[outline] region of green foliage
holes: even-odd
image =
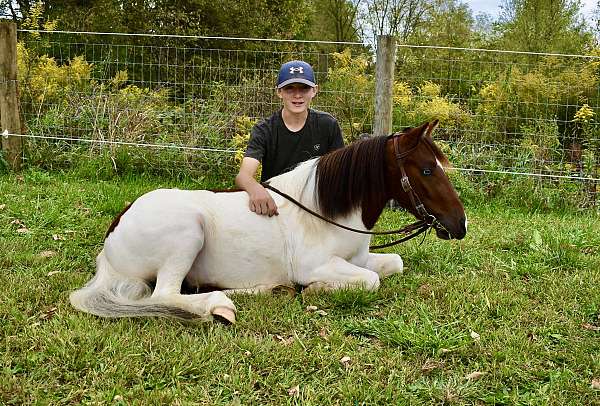
[[[235,151],[233,158],[235,166],[239,167],[243,159],[251,134],[251,130],[257,121],[246,116],[241,116],[236,118],[235,127],[235,134],[232,140]],[[257,172],[255,175],[257,179],[260,179],[261,167],[259,167]]]
[[[574,137],[581,138],[584,134],[574,126],[564,122],[564,117],[574,117],[574,107],[597,100],[596,89],[599,80],[596,63],[592,60],[572,60],[570,64],[555,57],[544,57],[531,65],[527,72],[516,66],[508,68],[499,74],[498,78],[483,85],[479,90],[476,112],[486,133],[493,137],[501,136],[523,138],[523,129],[530,128],[532,122],[537,120],[538,131],[542,127],[549,129],[548,139],[554,139],[554,124],[546,125],[545,123],[558,123],[557,117],[561,117],[563,128],[559,128],[559,137],[562,143],[564,137]],[[498,117],[506,117],[506,120],[499,120]]]
[[[503,49],[508,49],[532,52],[553,52],[575,54],[581,54],[592,42],[592,35],[587,29],[585,23],[579,16],[580,4],[579,0],[557,0],[553,1],[541,0],[504,0],[503,11],[498,29],[501,33],[501,45]]]
[[[175,175],[182,170],[201,177],[210,172],[222,181],[233,178],[243,154],[254,119],[271,113],[271,107],[265,100],[274,100],[271,75],[240,78],[240,86],[231,86],[224,82],[212,82],[206,95],[194,94],[182,100],[175,96],[177,89],[173,87],[148,88],[132,84],[127,71],[116,71],[112,77],[96,78],[99,67],[88,63],[80,56],[61,64],[46,55],[39,56],[19,43],[20,78],[28,128],[35,134],[108,142],[161,145],[167,148],[136,148],[111,144],[102,148],[96,142],[90,146],[68,141],[27,141],[27,164],[56,169],[71,167],[88,174],[96,172],[106,179],[133,171]],[[396,80],[394,84],[394,130],[438,119],[441,125],[435,135],[443,150],[457,167],[497,169],[512,168],[524,171],[576,171],[594,174],[598,171],[598,128],[594,120],[595,112],[584,104],[596,104],[594,90],[598,82],[596,61],[566,65],[551,57],[541,59],[526,72],[517,66],[505,68],[496,79],[471,90],[479,96],[468,104],[448,92],[445,82],[422,80],[417,76],[414,82]],[[353,141],[359,134],[371,131],[374,80],[369,56],[346,51],[331,54],[334,61],[321,85],[321,92],[316,102],[339,119],[347,142]],[[597,195],[594,187],[582,185],[567,188],[566,198],[537,182],[526,184],[540,194],[536,207],[577,206],[576,197],[593,205]],[[526,189],[514,188],[505,177],[487,176],[466,178],[465,193],[477,197],[477,186],[493,195],[506,189],[516,193],[515,202],[530,192]],[[575,141],[580,142],[581,156],[566,162],[560,151]],[[230,151],[235,153],[215,153],[192,150],[198,147]],[[481,142],[498,145],[487,151],[476,147]],[[570,114],[572,119],[561,127],[557,118]],[[191,148],[187,150],[170,149],[171,144]],[[247,104],[248,99],[262,101]]]
[[[474,19],[467,3],[462,3],[456,0],[433,0],[423,23],[417,26],[413,33],[411,33],[407,42],[414,44],[425,44],[438,46],[459,47],[466,47],[471,46],[475,36],[474,23]]]
[[[341,52],[332,54],[334,66],[328,70],[327,80],[322,86],[323,91],[319,99],[319,103],[331,106],[330,112],[339,120],[346,141],[354,140],[359,134],[372,132],[370,127],[373,117],[372,109],[367,106],[374,106],[374,80],[367,55],[352,55],[352,51],[348,48]]]
[[[359,41],[359,2],[355,0],[354,1],[342,0],[311,0],[313,13],[311,19],[311,39],[317,39],[326,41],[347,42]]]

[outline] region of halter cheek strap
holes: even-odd
[[[400,152],[399,143],[397,134],[392,134],[393,140],[394,150],[398,166],[401,172],[401,185],[404,191],[409,197],[412,205],[415,209],[417,213],[428,225],[432,225],[437,222],[437,219],[432,215],[428,213],[425,207],[412,187],[404,166],[404,158],[410,154],[416,147],[416,146],[404,152]]]

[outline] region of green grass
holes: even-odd
[[[89,280],[108,224],[127,202],[155,187],[202,188],[194,181],[136,176],[99,180],[84,179],[80,176],[29,170],[20,175],[0,175],[0,322],[2,337],[0,348],[0,404],[301,404],[305,405],[402,404],[600,404],[600,391],[591,388],[592,379],[600,379],[600,332],[591,329],[600,325],[600,220],[594,211],[513,209],[493,202],[467,206],[470,226],[466,240],[447,242],[430,237],[386,250],[403,256],[406,273],[385,279],[377,293],[352,290],[305,296],[236,296],[238,323],[229,327],[210,323],[191,325],[163,319],[102,319],[75,311],[68,303],[68,294]],[[388,229],[405,221],[404,214],[386,211],[378,227]],[[327,315],[305,310],[308,305],[315,305]],[[485,373],[478,379],[466,378],[475,371]],[[298,385],[297,396],[288,392]]]

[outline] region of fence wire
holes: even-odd
[[[255,122],[281,108],[274,87],[279,64],[292,59],[302,59],[314,65],[320,90],[313,107],[332,113],[340,122],[346,141],[350,142],[372,129],[374,99],[374,51],[360,44],[307,41],[92,33],[19,31],[19,72],[21,103],[30,142],[70,149],[80,139],[89,145],[136,146],[150,159],[149,149],[166,146],[180,150],[191,169],[200,163],[192,156],[199,151],[222,155],[215,162],[235,165],[234,156],[244,150],[250,128]],[[394,92],[393,127],[395,131],[434,119],[441,120],[436,137],[456,168],[468,174],[495,173],[586,182],[587,198],[596,203],[600,162],[600,130],[597,122],[600,105],[600,58],[593,55],[563,55],[441,47],[400,45],[397,50]],[[37,159],[52,159],[38,150]]]

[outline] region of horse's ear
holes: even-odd
[[[430,123],[428,123],[426,122],[420,126],[414,129],[414,130],[416,133],[419,140],[423,138],[425,136],[429,134],[429,129]]]
[[[440,120],[436,119],[429,123],[425,134],[426,137],[431,137],[432,132],[433,132],[438,125]]]

